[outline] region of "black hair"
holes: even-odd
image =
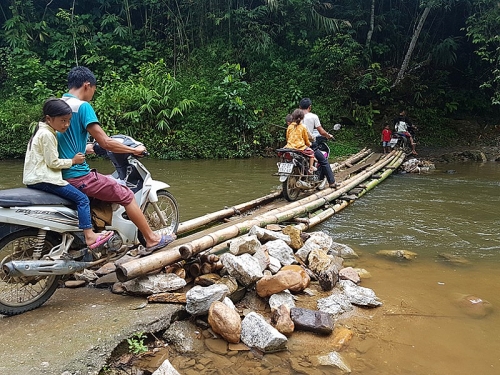
[[[299,104],[299,108],[305,110],[303,109],[308,109],[312,104],[312,102],[310,98],[305,98],[301,99]]]
[[[60,99],[56,98],[50,98],[46,100],[43,106],[43,122],[47,116],[54,117],[68,115],[72,113],[71,107],[64,101]]]
[[[297,123],[295,124],[300,124],[301,120],[303,120],[304,116],[304,112],[300,109],[295,109],[292,114],[292,122]]]
[[[90,69],[82,66],[77,66],[72,69],[68,74],[68,89],[79,88],[83,86],[85,82],[89,82],[91,86],[96,86],[97,82],[95,76]]]
[[[42,109],[43,115],[41,121],[45,122],[47,116],[54,117],[63,116],[72,114],[72,110],[70,106],[64,101],[60,99],[56,98],[50,98],[45,101]],[[31,149],[32,140],[39,129],[39,125],[37,124],[29,141],[29,148]]]

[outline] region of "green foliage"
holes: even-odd
[[[475,52],[486,65],[488,67],[486,80],[479,86],[491,95],[491,103],[495,105],[500,105],[500,39],[498,31],[500,24],[500,8],[497,1],[491,0],[481,0],[476,3],[477,8],[477,12],[467,19],[467,36],[471,38],[473,43],[477,48]]]
[[[499,91],[499,7],[495,0],[477,0],[460,5],[456,0],[400,0],[376,3],[374,32],[368,47],[366,41],[370,18],[370,2],[324,2],[313,0],[210,2],[198,0],[183,2],[149,0],[129,2],[100,0],[79,1],[72,10],[72,2],[42,2],[31,0],[10,0],[8,6],[1,6],[0,35],[0,133],[5,141],[0,147],[0,157],[21,157],[29,134],[29,124],[36,120],[43,101],[52,96],[60,96],[65,89],[67,73],[74,64],[89,66],[98,77],[98,88],[93,104],[104,129],[110,133],[126,133],[144,141],[153,156],[164,158],[210,158],[247,157],[284,144],[284,116],[294,110],[302,97],[310,97],[324,127],[328,128],[342,118],[349,118],[357,125],[344,130],[336,137],[353,136],[333,144],[336,153],[347,153],[361,142],[378,142],[377,126],[386,110],[401,105],[421,112],[422,118],[438,125],[436,137],[420,137],[427,142],[452,142],[450,124],[439,122],[446,114],[498,116]],[[424,25],[404,81],[397,89],[390,87],[405,55],[416,23],[422,11],[422,6],[430,6],[433,20]],[[464,29],[469,39],[463,37]]]
[[[360,133],[358,129],[354,127],[351,126],[347,127],[342,127],[342,129],[334,134],[335,138],[335,142],[329,142],[330,151],[330,158],[336,158],[342,156],[353,154],[359,151],[362,147],[366,146],[366,139],[360,137]]]
[[[361,45],[348,33],[339,33],[331,35],[316,40],[311,52],[311,62],[316,69],[321,66],[321,71],[325,73],[325,78],[331,80],[346,79],[346,77],[353,76],[361,65],[361,60],[360,56],[361,50]]]
[[[447,125],[447,119],[439,109],[433,109],[427,108],[423,110],[414,109],[412,119],[416,119],[414,121],[418,128],[418,133],[419,145],[426,145],[439,146],[441,147],[451,145],[457,145],[465,139],[461,139],[455,129]]]
[[[130,352],[137,355],[140,354],[144,353],[148,351],[148,347],[144,344],[144,340],[148,337],[143,333],[145,332],[139,332],[135,334],[131,337],[132,338],[127,339],[128,347]]]
[[[111,77],[105,78],[105,83],[102,88],[94,103],[96,111],[101,114],[100,119],[105,129],[112,132],[119,128],[125,130],[127,134],[135,135],[146,129],[153,129],[162,133],[171,131],[176,118],[181,116],[196,104],[194,100],[189,98],[179,98],[179,93],[182,89],[180,83],[169,72],[162,59],[154,63],[148,63],[141,66],[138,73],[131,76],[127,81],[122,81],[117,73],[111,71]],[[183,90],[184,94],[188,90]]]
[[[0,147],[0,159],[13,158],[20,158],[24,157],[28,141],[31,136],[31,124],[39,120],[41,116],[41,104],[37,105],[32,105],[21,98],[4,100],[0,102],[0,137],[2,140],[2,147]]]
[[[375,115],[380,114],[380,112],[378,109],[374,109],[371,101],[368,106],[363,106],[355,103],[352,110],[352,116],[358,124],[368,127],[370,129],[372,129],[375,122]]]
[[[245,74],[245,69],[238,64],[234,64],[225,63],[219,69],[223,76],[222,82],[215,88],[219,103],[218,108],[221,112],[221,115],[225,117],[229,120],[229,127],[228,132],[231,130],[240,135],[240,138],[236,138],[233,143],[237,150],[236,157],[246,157],[251,155],[251,147],[248,143],[257,124],[256,120],[260,110],[254,109],[248,104],[250,95],[250,86],[243,78]]]

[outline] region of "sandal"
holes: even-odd
[[[88,248],[93,250],[107,242],[114,234],[114,232],[112,231],[108,231],[104,232],[101,232],[98,236],[96,240],[93,244],[88,246]]]
[[[313,174],[316,170],[317,172],[317,168],[315,167],[310,167],[312,168],[309,168],[308,172],[310,173],[308,174]]]
[[[175,234],[171,234],[169,235],[162,235],[160,240],[159,243],[150,247],[146,247],[145,250],[145,254],[149,254],[157,250],[167,246],[168,244],[172,242],[177,238]]]
[[[340,187],[340,183],[334,182],[330,184],[329,183],[329,187],[335,189],[339,187]]]

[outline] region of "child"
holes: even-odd
[[[384,152],[384,154],[390,153],[390,145],[389,143],[391,139],[392,134],[389,124],[386,124],[382,132],[381,139]]]
[[[414,131],[416,128],[412,123],[407,115],[406,111],[402,110],[399,115],[393,121],[396,132],[407,137],[410,141],[411,146],[413,155],[418,155],[415,149],[415,142],[413,137],[411,133],[412,129]]]
[[[82,164],[85,160],[85,155],[81,153],[76,154],[72,159],[58,159],[56,131],[63,133],[69,128],[72,110],[68,104],[59,99],[51,98],[44,103],[43,110],[43,119],[38,124],[28,144],[25,160],[23,175],[23,182],[27,187],[55,194],[72,201],[77,205],[79,228],[83,230],[86,243],[90,249],[94,249],[103,244],[114,234],[111,230],[100,233],[95,233],[92,228],[89,200],[87,196],[62,178],[61,169],[66,169],[75,164]]]
[[[305,126],[301,123],[304,117],[304,112],[300,109],[296,109],[292,114],[290,120],[291,121],[287,129],[286,135],[287,143],[284,148],[290,148],[300,150],[302,153],[310,158],[309,169],[310,174],[317,170],[314,166],[314,161],[316,160],[314,156],[314,151],[309,147],[307,147],[311,145],[308,132]],[[287,116],[287,124],[289,118]]]

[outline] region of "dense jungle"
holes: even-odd
[[[154,157],[165,159],[206,158],[240,158],[270,154],[285,143],[285,115],[295,108],[302,97],[309,97],[326,130],[338,122],[345,125],[332,145],[332,156],[351,153],[361,146],[379,144],[381,128],[404,108],[419,129],[419,145],[443,147],[480,142],[498,147],[500,126],[500,2],[496,0],[363,0],[357,1],[271,0],[5,0],[0,3],[0,159],[23,157],[34,124],[40,117],[44,99],[64,94],[67,74],[75,64],[91,68],[98,79],[98,88],[92,103],[103,127],[110,134],[128,134],[144,142]]]

